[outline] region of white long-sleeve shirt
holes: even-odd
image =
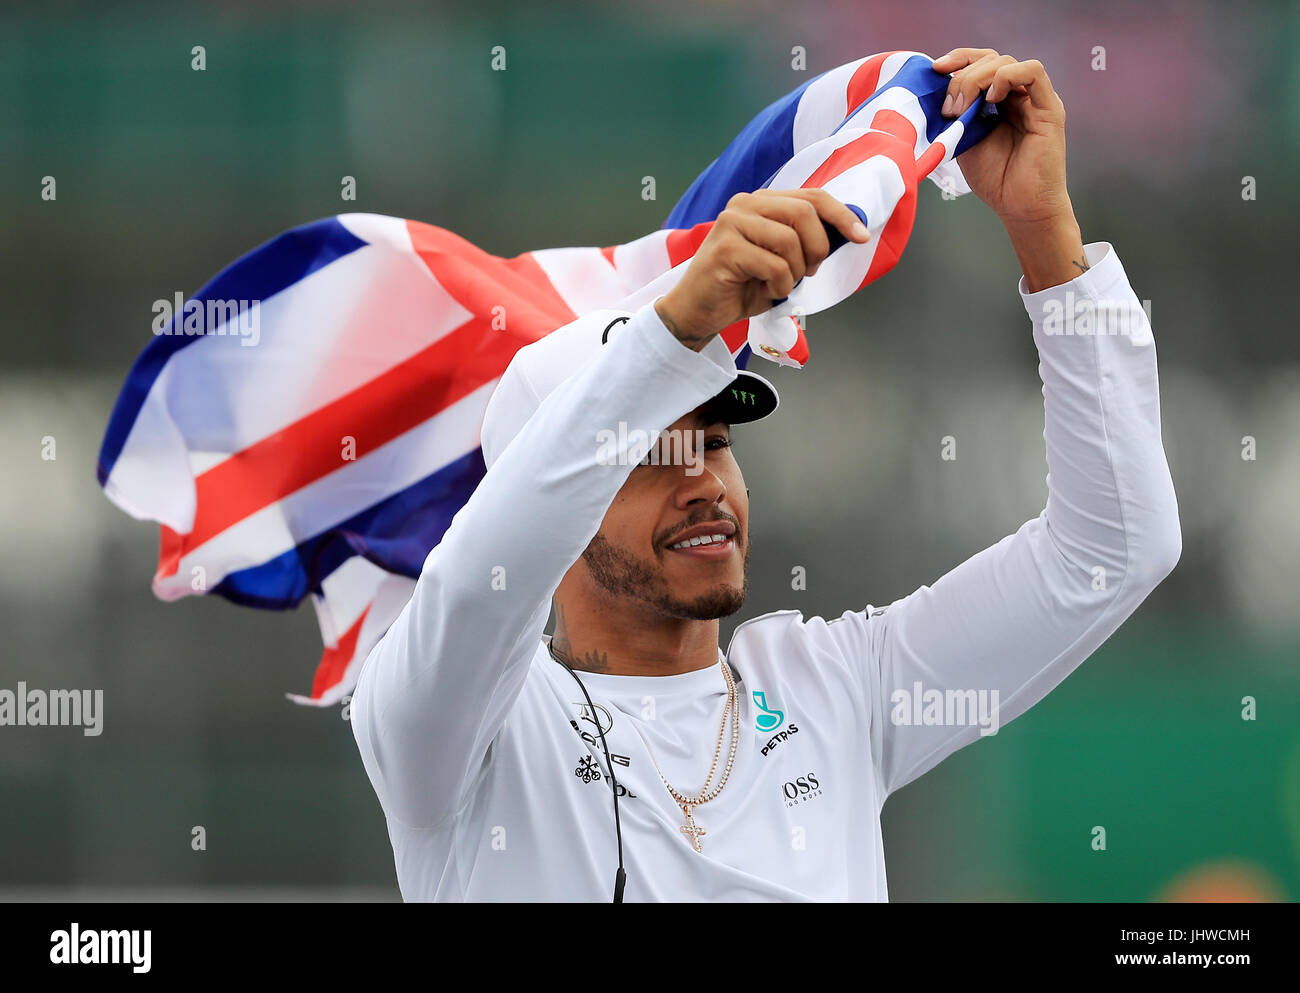
[[[783,610],[744,622],[714,667],[659,678],[578,672],[596,707],[589,709],[574,678],[549,655],[544,634],[552,593],[589,542],[632,467],[597,463],[593,424],[660,431],[726,386],[736,374],[731,359],[681,346],[647,305],[590,361],[552,393],[499,458],[428,558],[409,604],[364,664],[352,701],[352,726],[365,765],[387,818],[401,893],[406,900],[609,901],[617,863],[613,804],[597,720],[615,760],[628,901],[887,900],[880,813],[887,797],[955,751],[1027,710],[1103,643],[1174,566],[1182,550],[1176,502],[1161,442],[1156,357],[1151,332],[1115,251],[1105,242],[1086,245],[1090,270],[1064,285],[1021,295],[1033,323],[1043,385],[1049,496],[1043,513],[939,579],[880,609],[869,606],[829,621]],[[720,665],[730,663],[736,680],[742,730],[735,765],[722,794],[695,810],[702,851],[680,830],[685,819],[656,771],[684,793],[701,788],[718,736],[727,691]]]

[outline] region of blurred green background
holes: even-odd
[[[1159,349],[1165,439],[1180,503],[1185,548],[1178,568],[1116,635],[1033,711],[891,797],[883,818],[893,900],[1146,900],[1235,897],[1294,900],[1300,895],[1300,356],[1292,291],[1299,238],[1295,159],[1300,147],[1300,18],[1295,4],[962,2],[780,4],[677,1],[614,4],[431,3],[8,4],[0,15],[0,314],[0,687],[103,687],[106,730],[96,738],[68,728],[0,728],[0,899],[113,897],[397,899],[392,858],[381,812],[340,711],[296,708],[282,694],[307,691],[320,647],[313,611],[263,613],[199,598],[164,605],[150,594],[157,531],[116,511],[95,486],[94,462],[117,388],[150,335],[151,301],[194,291],[228,262],[285,229],[330,214],[365,210],[439,224],[502,256],[541,247],[617,244],[657,228],[688,184],[757,110],[820,71],[877,51],[985,46],[1044,63],[1068,110],[1070,190],[1086,241],[1110,241],[1151,313]],[[829,616],[903,595],[1037,515],[1045,498],[1041,395],[1014,255],[996,218],[972,196],[949,202],[927,185],[907,254],[891,275],[808,326],[814,359],[802,373],[755,364],[782,389],[782,416],[737,435],[737,453],[753,493],[752,597],[740,619],[783,607]],[[190,826],[206,826],[208,851],[190,851]],[[958,437],[958,460],[938,458],[945,434]],[[788,589],[794,564],[807,568],[807,591]],[[357,201],[340,201],[341,177],[356,176]],[[57,437],[57,460],[40,459],[42,437]],[[43,176],[57,178],[57,201],[40,199]],[[507,71],[489,69],[494,45],[507,50]],[[192,46],[205,46],[206,70],[191,70]],[[642,177],[655,176],[658,199],[642,200]],[[1106,828],[1107,850],[1092,850],[1093,827]],[[1257,720],[1242,720],[1243,697],[1257,700]],[[795,45],[806,51],[807,69],[791,68]]]

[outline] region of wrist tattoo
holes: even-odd
[[[702,335],[689,335],[682,331],[670,315],[660,310],[656,307],[656,311],[667,328],[678,340],[689,347],[699,344],[700,345],[707,343],[713,336],[712,334]]]

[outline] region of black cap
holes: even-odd
[[[728,424],[738,424],[759,420],[774,412],[779,404],[779,398],[772,384],[757,374],[743,369],[731,384],[707,402],[707,406],[716,412],[719,419]]]
[[[779,405],[779,397],[773,385],[757,374],[741,369],[736,378],[729,386],[707,402],[707,406],[717,411],[719,419],[728,424],[737,424],[755,421],[764,418],[776,410]],[[626,315],[609,322],[601,336],[602,345],[607,342],[610,332],[615,325],[630,319]]]

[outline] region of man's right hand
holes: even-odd
[[[787,297],[800,278],[813,274],[830,251],[823,222],[839,230],[850,242],[865,243],[871,234],[852,211],[821,188],[737,193],[718,216],[679,283],[655,302],[655,309],[667,328],[686,346],[698,351],[716,334],[737,321],[763,313],[777,300]]]

